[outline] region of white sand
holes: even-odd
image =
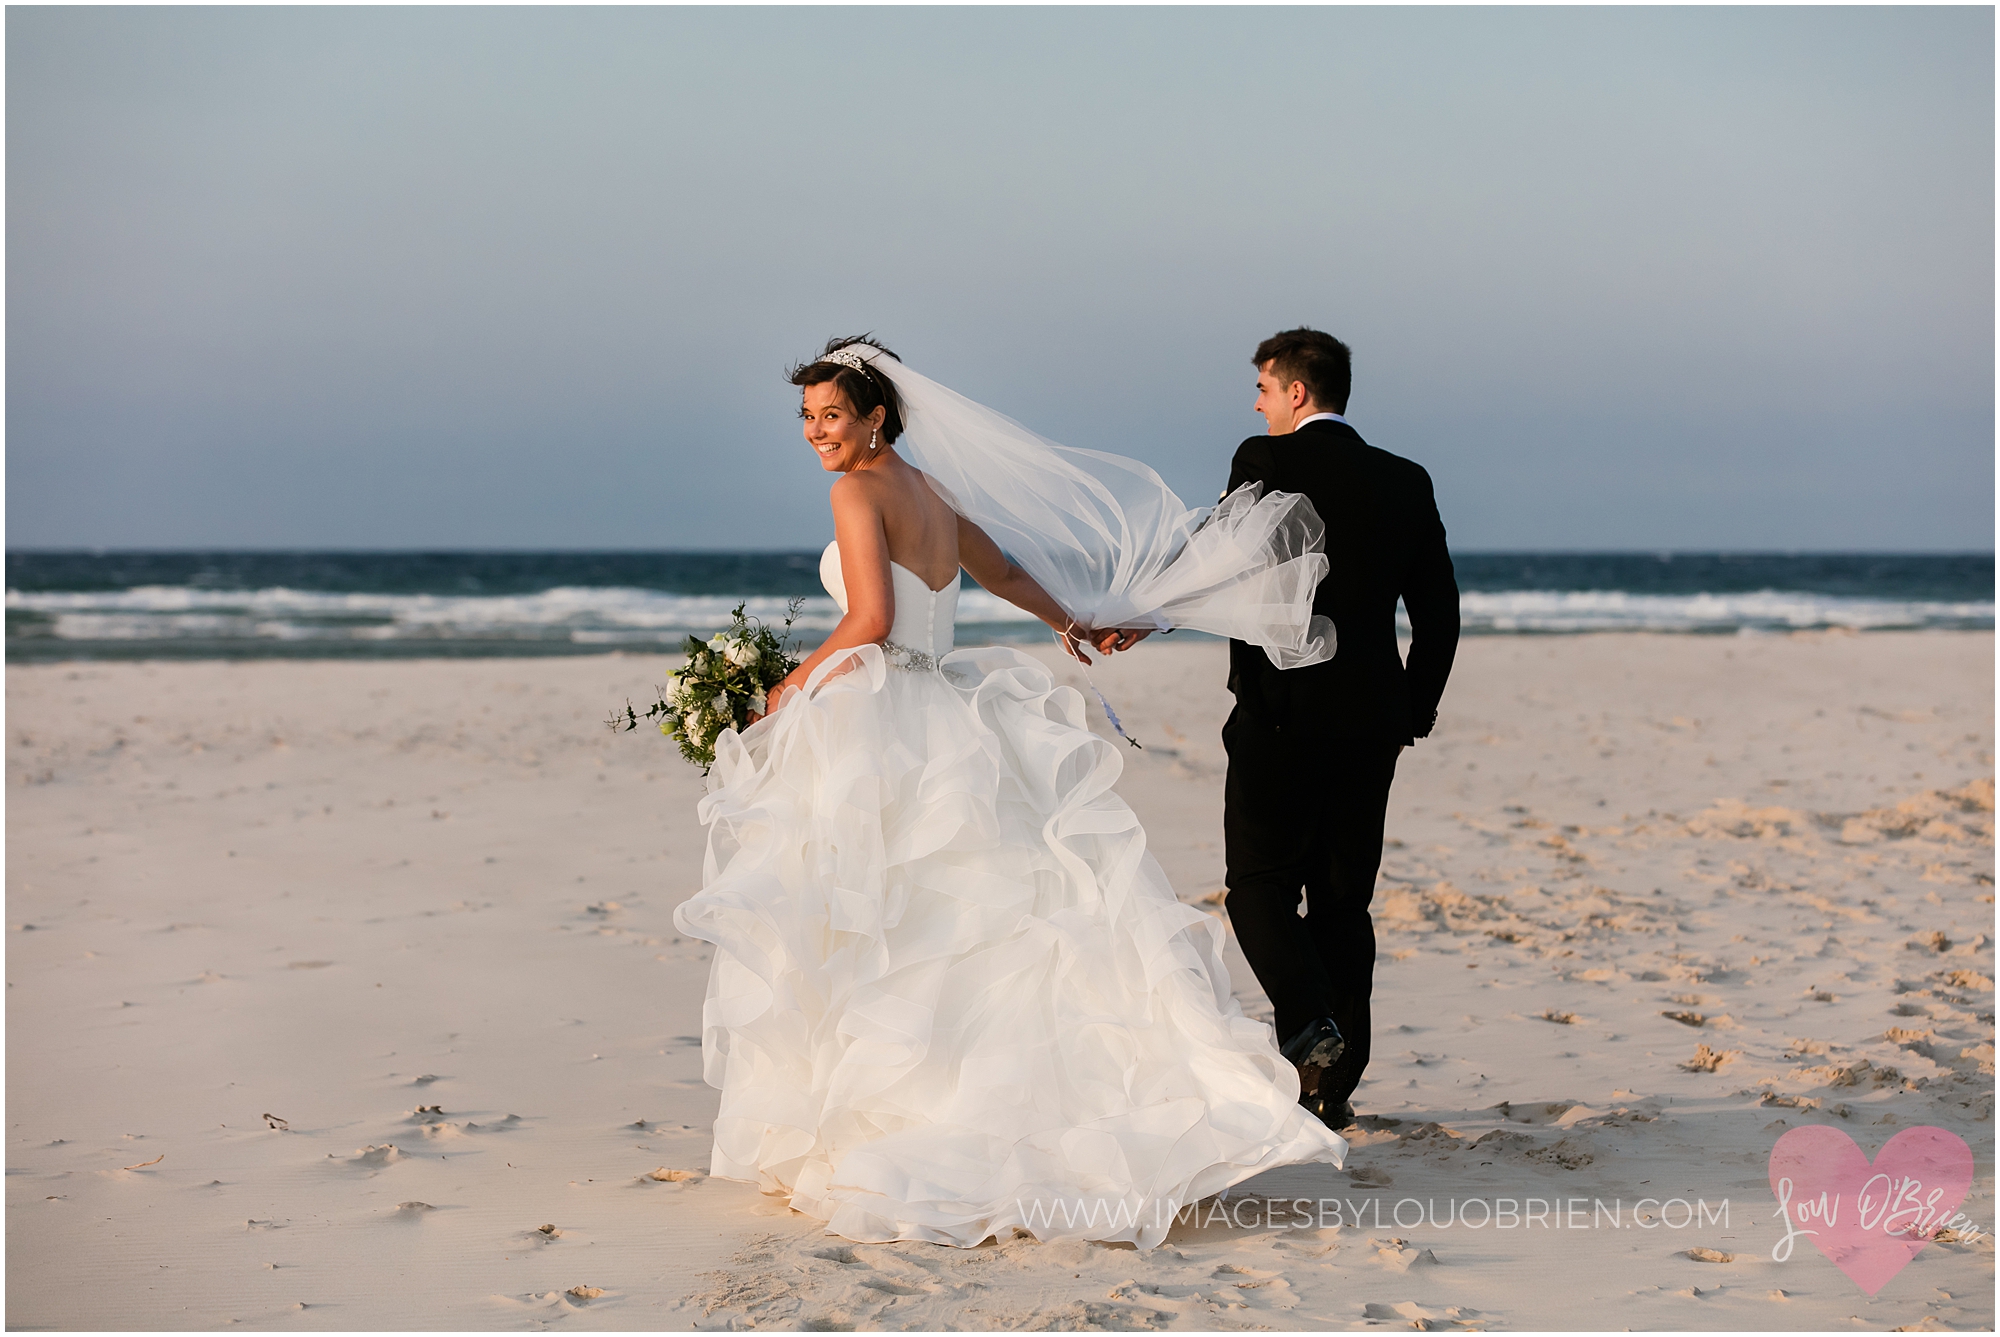
[[[596,724],[614,699],[646,697],[658,663],[644,659],[48,666],[8,669],[8,1325],[185,1328],[827,1327],[1993,1327],[1992,1236],[1932,1245],[1872,1300],[1805,1243],[1782,1264],[1765,1160],[1784,1127],[1830,1121],[1873,1153],[1897,1127],[1936,1123],[1969,1140],[1979,1169],[1965,1209],[1984,1230],[1993,1222],[1993,636],[1984,633],[1715,639],[1641,636],[1472,640],[1463,647],[1438,736],[1405,755],[1376,906],[1381,939],[1374,1068],[1355,1098],[1366,1119],[1347,1169],[1284,1169],[1251,1184],[1157,1251],[1011,1241],[975,1250],[845,1244],[747,1185],[646,1173],[704,1168],[715,1096],[698,1078],[704,948],[675,938],[669,914],[700,878],[699,779],[657,735],[611,736]],[[1221,647],[1148,643],[1099,677],[1142,741],[1122,785],[1185,899],[1220,886]],[[1619,1202],[1622,1227],[1395,1225],[1397,1204],[1534,1199]],[[1631,1204],[1644,1197],[1729,1202],[1728,1223],[1634,1223]],[[1701,1044],[1726,1057],[1716,1071],[1687,1071]],[[1235,957],[1245,1007],[1264,1003]]]

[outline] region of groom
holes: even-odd
[[[1245,956],[1272,1002],[1281,1049],[1300,1069],[1303,1103],[1336,1130],[1354,1117],[1348,1101],[1368,1061],[1374,937],[1369,905],[1381,857],[1388,794],[1400,750],[1432,731],[1459,635],[1458,591],[1430,478],[1421,466],[1368,445],[1344,418],[1351,382],[1349,347],[1327,334],[1303,327],[1274,335],[1256,348],[1258,400],[1270,434],[1247,439],[1235,453],[1227,489],[1258,481],[1269,491],[1304,493],[1324,523],[1330,570],[1316,590],[1312,612],[1330,617],[1337,631],[1337,654],[1328,662],[1282,671],[1256,646],[1232,640],[1228,685],[1237,702],[1222,731],[1229,762],[1225,788],[1226,908]],[[1407,663],[1398,652],[1395,617],[1400,596],[1413,632]]]

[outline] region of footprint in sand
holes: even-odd
[[[658,1167],[639,1177],[638,1183],[658,1182],[690,1185],[701,1182],[707,1178],[706,1173],[696,1170],[671,1169],[666,1167]]]
[[[1679,1065],[1683,1070],[1691,1072],[1715,1072],[1741,1056],[1740,1051],[1732,1050],[1715,1051],[1706,1043],[1697,1045],[1694,1055],[1688,1060]]]
[[[1411,1301],[1396,1303],[1365,1303],[1362,1317],[1372,1323],[1389,1322],[1422,1331],[1477,1329],[1487,1327],[1487,1322],[1477,1309],[1455,1306],[1428,1308]]]
[[[367,1145],[358,1149],[353,1156],[344,1159],[338,1158],[329,1153],[328,1159],[336,1161],[340,1166],[372,1173],[407,1157],[394,1144]]]
[[[1339,1226],[1315,1230],[1291,1230],[1272,1240],[1271,1245],[1276,1257],[1288,1264],[1298,1260],[1312,1260],[1325,1259],[1339,1251]]]
[[[1576,1107],[1574,1102],[1559,1101],[1551,1102],[1529,1102],[1518,1104],[1508,1101],[1503,1101],[1488,1108],[1508,1122],[1535,1125],[1558,1122],[1572,1109]]]
[[[1290,1309],[1297,1307],[1299,1301],[1284,1273],[1225,1263],[1218,1266],[1211,1275],[1211,1286],[1216,1287],[1205,1297],[1210,1304],[1220,1308]]]
[[[552,1291],[516,1296],[495,1295],[494,1300],[512,1309],[538,1311],[546,1318],[559,1318],[568,1313],[578,1312],[606,1293],[599,1288],[579,1285],[564,1291]]]
[[[1420,1250],[1412,1246],[1406,1238],[1391,1238],[1385,1241],[1371,1238],[1368,1242],[1377,1249],[1373,1262],[1387,1271],[1403,1273],[1415,1268],[1436,1266],[1438,1261],[1433,1250],[1427,1248]]]
[[[707,1317],[703,1326],[797,1330],[946,1330],[966,1327],[968,1312],[988,1321],[968,1325],[991,1327],[993,1274],[1031,1267],[1059,1295],[1078,1279],[1111,1266],[1128,1267],[1131,1254],[1073,1241],[1042,1243],[1005,1240],[974,1250],[955,1250],[914,1243],[865,1245],[830,1243],[822,1233],[789,1228],[754,1238],[737,1253],[727,1271],[710,1274],[717,1284],[687,1301]],[[1030,1311],[1009,1308],[1005,1327],[1018,1330],[1143,1329],[1163,1327],[1205,1301],[1169,1302],[1148,1293],[1135,1304],[1116,1299],[1072,1301]],[[1183,1327],[1215,1328],[1205,1308]],[[1079,1283],[1092,1292],[1105,1283],[1092,1277]]]
[[[495,1123],[481,1124],[469,1120],[463,1126],[463,1131],[469,1134],[478,1134],[511,1131],[524,1122],[520,1115],[509,1114]]]
[[[1799,1109],[1803,1111],[1817,1109],[1824,1104],[1822,1098],[1766,1092],[1760,1099],[1761,1105]]]
[[[1465,1145],[1463,1138],[1455,1131],[1433,1121],[1427,1121],[1417,1125],[1408,1132],[1401,1135],[1397,1149],[1405,1151],[1421,1151],[1430,1153],[1455,1151]]]
[[[1236,1297],[1215,1292],[1213,1297],[1203,1294],[1200,1286],[1147,1282],[1130,1279],[1110,1289],[1106,1299],[1129,1306],[1127,1322],[1138,1320],[1146,1327],[1163,1327],[1196,1313],[1249,1308],[1248,1303]],[[1099,1326],[1116,1328],[1117,1322],[1104,1322]],[[1167,1312],[1154,1306],[1165,1306]]]
[[[1551,1145],[1534,1149],[1525,1153],[1525,1159],[1553,1164],[1564,1170],[1576,1170],[1595,1162],[1595,1154],[1582,1139],[1565,1137]]]
[[[1473,1150],[1498,1158],[1508,1158],[1517,1156],[1532,1148],[1534,1140],[1526,1135],[1502,1129],[1494,1129],[1474,1139]]]
[[[1031,1315],[1033,1327],[1045,1330],[1154,1330],[1167,1328],[1176,1320],[1173,1312],[1138,1305],[1083,1301],[1047,1311],[1038,1311]]]

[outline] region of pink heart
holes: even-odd
[[[1823,1124],[1791,1129],[1778,1140],[1769,1161],[1769,1179],[1788,1224],[1788,1233],[1773,1252],[1775,1261],[1788,1259],[1794,1234],[1803,1234],[1869,1295],[1874,1295],[1928,1244],[1932,1235],[1949,1221],[1971,1185],[1974,1169],[1971,1151],[1964,1140],[1946,1130],[1930,1126],[1912,1127],[1894,1135],[1871,1162],[1847,1133]]]

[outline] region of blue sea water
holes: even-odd
[[[775,626],[794,597],[805,599],[794,633],[810,646],[838,621],[838,611],[818,585],[818,553],[569,552],[14,552],[7,553],[7,653],[10,663],[64,659],[492,656],[671,651],[691,632],[705,637],[724,624],[737,603]],[[1465,553],[1455,554],[1467,634],[1551,634],[1625,630],[1721,634],[1823,629],[1993,629],[1993,554]],[[967,582],[959,608],[960,642],[1046,640],[1041,624]]]

